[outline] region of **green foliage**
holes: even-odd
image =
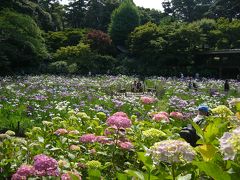
[[[166,15],[164,14],[160,11],[158,11],[154,9],[145,8],[141,7],[138,7],[138,9],[140,17],[140,24],[143,25],[149,22],[156,23],[154,24],[159,24],[160,22]]]
[[[125,41],[126,41],[130,32],[134,30],[135,27],[139,25],[140,21],[139,14],[137,9],[133,3],[129,0],[126,0],[122,2],[122,3],[112,14],[111,18],[111,22],[109,26],[109,33],[113,41],[116,45],[125,45]]]
[[[4,61],[0,63],[1,68],[14,69],[33,67],[37,68],[41,60],[47,57],[47,53],[43,38],[42,33],[39,28],[36,24],[33,19],[28,16],[7,10],[0,11],[0,27],[1,31],[0,36],[0,44],[1,52],[0,54]]]
[[[88,30],[86,29],[65,29],[64,31],[50,32],[46,33],[45,35],[46,43],[48,47],[51,52],[54,52],[61,47],[71,46],[75,46],[75,45],[79,44],[80,41],[85,37]]]
[[[84,64],[84,62],[87,62],[88,58],[91,54],[90,46],[82,43],[77,44],[79,45],[74,46],[70,46],[62,47],[56,51],[55,55],[54,53],[54,58],[57,60],[64,60],[69,63],[73,63]]]
[[[58,61],[51,63],[49,66],[49,71],[53,73],[59,74],[63,73],[67,73],[68,67],[67,62],[63,61]]]

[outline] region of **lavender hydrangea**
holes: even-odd
[[[43,154],[39,154],[41,155],[36,155],[34,158],[34,166],[36,175],[41,176],[59,176],[58,166],[58,162],[53,158],[45,155]]]
[[[153,145],[148,151],[146,155],[149,156],[151,156],[154,164],[159,164],[160,162],[164,162],[172,164],[177,163],[186,162],[190,162],[194,159],[195,155],[195,152],[189,143],[183,141],[177,140],[163,140],[165,141],[158,142]]]
[[[225,132],[223,136],[221,137],[219,141],[220,141],[220,149],[221,151],[224,155],[224,160],[234,160],[236,155],[240,152],[240,127],[239,127],[235,129],[230,133],[229,132]]]
[[[107,120],[107,125],[113,127],[117,127],[118,129],[123,128],[130,128],[132,124],[131,120],[127,117],[120,115],[119,115],[115,113],[115,115],[110,116]]]

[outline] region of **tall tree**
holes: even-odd
[[[157,24],[159,24],[162,18],[164,18],[166,15],[160,11],[153,9],[146,8],[140,7],[138,7],[139,12],[141,21],[141,25],[146,24],[144,23],[151,22]]]
[[[85,0],[71,0],[71,1],[67,7],[67,11],[66,16],[67,22],[69,27],[77,28],[85,26],[84,25],[84,19],[86,14],[87,8],[86,10],[86,5]]]
[[[110,18],[113,11],[115,9],[120,5],[119,0],[88,0],[86,4],[87,8],[85,19],[85,26],[90,28],[104,30],[102,31],[107,31],[108,24],[110,23]]]
[[[0,47],[1,51],[0,56],[0,65],[1,69],[25,69],[28,67],[37,67],[40,61],[41,60],[47,57],[47,53],[41,31],[37,25],[31,17],[21,14],[7,10],[2,10],[0,13],[0,30],[1,28],[0,37]]]
[[[0,3],[0,9],[8,8],[17,12],[31,16],[43,30],[47,31],[52,29],[52,19],[51,14],[44,9],[44,8],[39,5],[37,0],[1,0]]]
[[[161,4],[163,4],[164,10],[165,13],[168,14],[172,15],[176,18],[184,21],[191,22],[195,20],[202,19],[200,18],[206,17],[208,11],[212,3],[212,0],[166,0]]]
[[[134,3],[130,0],[126,0],[121,3],[121,4],[112,14],[111,18],[111,22],[109,28],[109,33],[113,41],[116,45],[125,45],[125,41],[127,40],[128,36],[134,29],[134,28],[140,24],[140,17],[137,9]]]
[[[231,20],[235,18],[240,18],[240,1],[238,0],[214,0],[214,4],[213,2],[208,12],[210,17],[215,18],[223,17],[227,18]]]

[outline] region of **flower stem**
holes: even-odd
[[[175,164],[172,164],[172,169],[171,167],[172,173],[173,180],[176,180],[175,175]]]

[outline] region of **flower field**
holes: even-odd
[[[240,82],[230,80],[230,92],[223,92],[224,81],[220,80],[204,79],[196,81],[197,89],[188,88],[188,80],[170,78],[156,77],[145,79],[145,92],[139,93],[131,93],[131,86],[136,78],[125,76],[67,77],[43,75],[41,76],[27,76],[5,77],[0,78],[0,179],[60,179],[64,180],[77,179],[114,179],[125,180],[134,178],[143,180],[166,179],[211,179],[222,180],[239,179],[240,171]],[[192,124],[200,138],[197,142],[198,146],[193,147],[179,136],[179,132],[188,124]],[[207,118],[203,129],[191,120],[197,115],[197,107],[202,104],[207,105],[212,111]],[[154,92],[146,92],[154,87]]]

